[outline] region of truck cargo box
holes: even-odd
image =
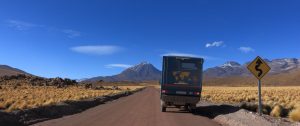
[[[193,109],[200,100],[202,88],[203,64],[204,61],[203,58],[188,57],[176,56],[164,56],[163,58],[161,88],[161,109],[164,112],[168,106],[184,106]]]

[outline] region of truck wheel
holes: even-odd
[[[161,112],[166,112],[166,107],[165,102],[161,100]]]
[[[188,105],[184,105],[184,110],[189,110],[189,106]]]
[[[188,108],[189,112],[194,113],[196,112],[196,105],[189,105]]]
[[[161,112],[166,112],[166,107],[162,106],[161,107]]]
[[[192,113],[196,113],[196,110],[195,109],[191,109],[190,112]]]

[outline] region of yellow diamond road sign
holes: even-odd
[[[250,72],[258,79],[260,80],[262,78],[268,73],[271,68],[268,65],[265,61],[258,56],[247,66],[249,67],[247,67]]]

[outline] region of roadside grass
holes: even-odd
[[[282,116],[282,112],[283,110],[282,106],[278,105],[276,105],[272,110],[270,114],[271,116],[276,117],[281,117]]]
[[[262,93],[263,111],[265,114],[269,114],[275,117],[289,117],[293,121],[300,121],[300,86],[293,86],[291,87],[262,87]],[[258,99],[257,92],[257,87],[233,87],[203,86],[202,98],[205,100],[217,103],[227,103],[231,104],[244,103],[243,107],[252,111],[256,111],[257,109]]]
[[[54,86],[18,86],[17,88],[13,86],[3,85],[2,85],[0,89],[0,110],[5,110],[3,111],[10,112],[16,110],[18,110],[34,108],[42,106],[54,104],[65,101],[76,101],[84,99],[97,97],[116,93],[123,91],[130,90],[135,90],[139,88],[142,88],[144,86],[119,86],[117,87],[121,89],[119,90],[105,90],[111,88],[111,86],[107,86],[106,89],[101,90],[87,89],[82,86],[70,86],[63,88],[58,88]]]
[[[162,88],[161,87],[161,85],[156,85],[158,84],[154,85],[151,85],[154,87],[158,89]]]
[[[300,108],[297,108],[293,110],[289,113],[289,118],[294,121],[300,121]]]

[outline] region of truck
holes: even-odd
[[[183,107],[193,113],[196,108],[196,104],[200,101],[202,89],[203,67],[204,59],[196,57],[176,56],[163,56],[162,72],[161,87],[160,93],[161,105],[161,111],[166,112],[167,107],[174,106],[178,108]]]

